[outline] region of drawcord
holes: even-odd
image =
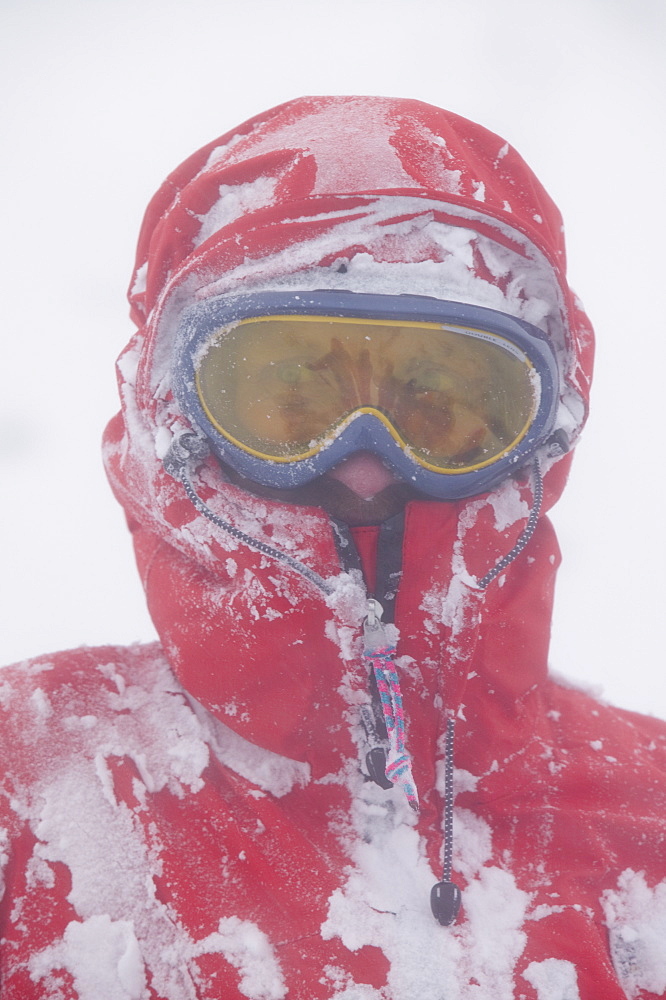
[[[186,468],[191,458],[204,458],[209,453],[207,444],[191,432],[185,432],[174,440],[164,460],[165,469],[172,477],[181,481],[188,497],[198,512],[233,537],[265,555],[289,566],[307,579],[328,596],[333,592],[333,587],[312,569],[286,553],[250,536],[214,513],[198,495],[193,487]]]
[[[384,788],[389,788],[396,784],[402,787],[412,810],[419,811],[418,793],[413,778],[410,758],[405,745],[405,729],[401,690],[393,656],[396,647],[388,640],[386,627],[381,621],[382,607],[370,598],[364,626],[365,647],[364,656],[374,672],[388,739],[388,755],[378,734],[372,709],[367,705],[361,707],[360,713],[370,749],[365,759],[370,778]],[[334,590],[320,575],[288,554],[252,537],[215,514],[195,492],[187,471],[188,462],[194,458],[204,459],[209,451],[207,443],[192,432],[186,432],[175,438],[164,460],[164,468],[172,477],[181,481],[188,497],[198,512],[233,537],[265,555],[289,566],[307,579],[327,596]],[[451,880],[452,864],[454,741],[455,720],[448,718],[445,741],[445,784],[444,853],[442,879],[431,889],[431,908],[440,925],[449,926],[455,922],[461,905],[461,889]],[[525,548],[535,531],[543,499],[543,482],[536,457],[533,465],[534,499],[527,523],[513,547],[477,584],[483,591]]]
[[[478,588],[484,591],[494,579],[515,560],[529,542],[536,529],[543,499],[543,483],[538,458],[535,457],[533,463],[534,497],[527,523],[516,542],[510,551],[498,561],[496,565],[478,582]]]
[[[366,758],[369,773],[376,781],[382,770],[376,764],[385,756],[383,780],[377,782],[383,787],[390,787],[394,784],[402,788],[410,806],[417,813],[419,809],[418,795],[413,777],[410,756],[407,752],[405,742],[405,724],[400,685],[394,659],[395,647],[388,636],[386,627],[381,621],[382,607],[376,600],[370,599],[368,603],[368,615],[364,623],[364,656],[374,673],[388,739],[388,753],[384,755],[381,745],[377,743],[377,736],[371,711],[366,705],[362,708],[361,717],[371,748]]]
[[[451,716],[447,721],[447,726],[445,744],[445,843],[444,847],[443,880],[450,881],[452,868],[452,860],[453,802],[453,777],[454,773],[453,748],[455,721]]]
[[[379,735],[369,705],[361,708],[361,718],[370,746],[366,759],[369,775],[378,784],[386,790],[396,784],[403,788],[411,808],[418,812],[418,796],[411,771],[411,759],[405,748],[405,726],[400,685],[393,657],[396,648],[387,640],[385,625],[381,621],[382,608],[379,603],[371,599],[368,603],[368,615],[364,623],[365,648],[363,657],[371,664],[377,684],[388,741],[388,755]],[[192,432],[184,432],[173,440],[162,464],[168,474],[181,482],[189,499],[197,511],[218,527],[245,544],[267,556],[287,565],[307,579],[326,595],[333,593],[333,587],[312,569],[286,553],[250,536],[213,512],[195,491],[188,474],[188,465],[191,459],[203,460],[209,452],[208,443]]]
[[[454,768],[453,749],[455,721],[450,717],[447,721],[445,741],[445,785],[444,792],[445,806],[444,829],[444,851],[442,879],[432,887],[430,896],[431,908],[434,916],[442,926],[449,926],[456,921],[461,903],[461,888],[451,880],[453,847],[453,807],[454,801],[453,782]]]
[[[433,914],[441,925],[449,926],[456,921],[461,903],[461,889],[451,880],[453,844],[453,804],[454,800],[453,787],[454,761],[453,752],[455,723],[453,718],[448,718],[445,739],[445,787],[444,850],[442,879],[432,887],[430,900]],[[494,579],[516,559],[531,539],[536,529],[543,498],[543,482],[538,461],[536,457],[533,464],[534,498],[526,525],[511,550],[496,563],[478,582],[479,590],[485,590]]]

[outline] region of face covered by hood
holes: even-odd
[[[344,714],[366,682],[358,668],[357,630],[366,608],[359,576],[342,573],[331,520],[321,507],[298,504],[299,494],[256,496],[231,479],[213,454],[202,457],[193,473],[194,488],[216,515],[239,532],[281,551],[330,581],[326,600],[298,572],[263,555],[204,518],[162,464],[174,440],[193,427],[176,394],[183,314],[193,307],[245,294],[339,291],[384,296],[419,296],[493,310],[538,328],[554,350],[559,381],[553,431],[572,448],[586,416],[592,353],[591,327],[567,284],[561,218],[555,206],[520,156],[498,136],[460,117],[421,102],[386,98],[322,97],[295,100],[259,115],[201,149],[169,176],[149,206],[141,232],[130,300],[137,331],[117,363],[122,409],[105,434],[105,461],[112,487],[127,514],[151,614],[173,667],[186,688],[220,719],[252,741],[326,771],[345,753],[348,729]],[[427,644],[412,653],[435,663],[433,640],[450,660],[470,661],[480,622],[474,596],[477,580],[517,543],[533,502],[533,479],[513,477],[479,496],[452,500],[415,499],[408,504],[404,554],[403,633]],[[545,510],[557,499],[566,478],[570,455],[544,445],[539,455],[545,488]],[[540,548],[551,575],[531,590],[542,594],[539,621],[549,616],[556,548],[544,517],[528,560],[532,565]],[[525,622],[525,612],[502,577],[504,622]],[[530,683],[515,670],[506,695],[511,698]],[[323,724],[327,731],[325,759],[317,766],[315,748]],[[313,706],[330,705],[338,697],[341,707],[312,722]],[[549,625],[541,621],[538,662],[545,661]],[[423,578],[409,582],[408,566],[418,563]],[[499,616],[499,599],[483,596]],[[421,540],[410,550],[410,532]]]

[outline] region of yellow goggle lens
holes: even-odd
[[[252,454],[278,462],[296,461],[314,455],[359,413],[373,413],[420,464],[437,471],[459,472],[486,465],[515,446],[527,432],[538,406],[538,388],[533,367],[522,351],[501,336],[470,328],[428,323],[303,316],[276,316],[243,320],[232,328],[216,331],[198,362],[196,380],[199,399],[214,427],[231,442]]]

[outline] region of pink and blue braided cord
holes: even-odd
[[[395,646],[386,646],[381,648],[365,651],[364,655],[373,668],[379,694],[388,737],[389,747],[385,772],[388,779],[402,788],[412,809],[419,811],[419,800],[412,773],[411,758],[406,749],[405,740],[405,724],[400,685],[393,657]]]

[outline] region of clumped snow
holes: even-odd
[[[192,951],[192,955],[199,955],[220,952],[230,964],[240,972],[238,988],[241,993],[252,1000],[280,1000],[288,994],[281,968],[267,937],[253,922],[233,917],[220,919],[218,930],[196,944]]]
[[[140,1000],[147,995],[144,966],[132,920],[111,920],[108,914],[98,914],[84,921],[73,921],[69,923],[61,940],[33,956],[28,964],[33,981],[47,978],[54,970],[64,969],[71,973],[79,1000]]]
[[[352,629],[357,629],[367,614],[367,592],[360,572],[356,570],[349,573],[340,573],[326,581],[332,590],[326,599],[327,606],[334,612],[337,622]]]
[[[17,777],[13,810],[29,822],[36,839],[26,871],[28,889],[53,888],[58,865],[67,866],[72,885],[66,897],[76,914],[59,939],[31,956],[28,970],[33,980],[56,997],[63,972],[69,973],[82,1000],[144,1000],[149,978],[156,995],[174,1000],[194,1000],[198,996],[196,958],[218,952],[238,971],[240,993],[255,1000],[279,1000],[287,994],[283,976],[266,936],[257,926],[234,916],[220,920],[216,931],[197,941],[175,917],[169,904],[159,900],[155,882],[162,872],[161,847],[155,831],[137,821],[149,794],[168,789],[174,796],[197,795],[212,750],[225,763],[258,784],[278,796],[309,780],[309,768],[248,744],[187,699],[157,649],[152,659],[143,654],[141,685],[122,661],[106,660],[97,668],[105,681],[92,695],[70,689],[66,693],[68,713],[54,732],[41,729],[48,700],[42,688],[22,708],[37,718],[37,739],[50,740],[42,777],[29,792]],[[111,769],[112,758],[127,758],[137,766],[132,788],[139,805],[135,809],[116,797]],[[0,873],[7,859],[8,835],[0,830]],[[17,896],[12,920],[20,926],[25,900]]]
[[[291,760],[251,743],[217,720],[190,696],[187,696],[198,718],[214,752],[220,762],[262,789],[280,799],[295,787],[303,787],[310,782],[310,768],[308,764],[299,761]],[[230,705],[228,715],[235,715],[235,708]]]
[[[490,830],[482,819],[457,812],[458,827],[464,825],[464,837],[454,837],[461,855],[456,863],[469,877],[464,899],[466,922],[444,929],[433,918],[429,903],[430,889],[440,877],[430,869],[409,807],[399,791],[387,795],[369,783],[359,789],[353,808],[353,828],[347,831],[348,849],[353,861],[344,886],[332,894],[322,932],[324,939],[338,937],[352,952],[368,944],[381,948],[390,962],[387,995],[419,1000],[441,1000],[445,987],[447,1000],[471,1000],[492,996],[494,1000],[513,1000],[515,968],[527,940],[522,927],[532,897],[518,888],[512,874],[486,863],[490,853]],[[335,999],[378,998],[384,994],[347,981]]]
[[[474,187],[474,193],[473,195],[474,199],[482,202],[485,201],[485,186],[484,182],[478,181],[480,182],[472,182]]]
[[[31,957],[29,969],[33,981],[47,980],[55,970],[66,970],[71,974],[80,1000],[140,1000],[147,996],[145,967],[132,921],[111,919],[107,914],[97,914],[83,921],[70,921],[61,940]],[[270,943],[263,932],[252,922],[232,917],[220,919],[217,931],[198,941],[182,941],[180,949],[167,950],[164,957],[171,962],[190,960],[206,954],[219,953],[239,972],[238,991],[252,1000],[281,1000],[287,993],[283,975]],[[195,998],[196,994],[192,987],[168,993],[169,997]]]
[[[52,715],[53,709],[45,692],[40,688],[35,688],[31,696],[30,700],[37,716],[42,720],[46,720]]]
[[[131,295],[142,295],[146,290],[146,286],[148,266],[148,262],[146,261],[137,269],[132,286],[131,291]]]
[[[630,999],[638,996],[642,990],[659,995],[666,992],[666,879],[653,887],[648,886],[644,873],[627,869],[619,876],[616,890],[605,890],[601,900],[609,933],[611,955],[616,972],[624,990]]]
[[[578,988],[577,973],[573,964],[569,961],[552,958],[539,962],[532,962],[523,973],[523,977],[533,986],[537,993],[537,1000],[581,1000]]]
[[[560,350],[565,350],[561,300],[550,267],[538,250],[525,239],[522,249],[526,256],[502,242],[505,237],[501,225],[492,221],[499,237],[497,241],[473,231],[473,221],[484,218],[479,212],[460,217],[460,226],[437,221],[433,214],[442,208],[442,203],[402,196],[382,196],[366,206],[364,218],[342,221],[331,231],[262,258],[258,261],[248,260],[198,291],[197,298],[256,288],[304,291],[327,288],[391,295],[402,294],[423,295],[493,308],[528,322],[553,335]],[[397,240],[411,240],[421,243],[427,239],[439,248],[441,260],[394,261],[390,259],[390,246]],[[357,252],[343,259],[347,270],[317,266],[321,259],[330,258],[354,245],[369,246],[373,253]],[[475,253],[480,256],[495,281],[486,280],[478,275],[474,263]],[[511,242],[517,245],[516,234],[511,230]],[[456,215],[456,210],[447,205],[447,213]],[[391,221],[412,215],[407,221]],[[376,259],[384,253],[389,260]],[[337,213],[327,213],[326,218],[333,218]]]
[[[201,226],[194,246],[198,246],[220,229],[228,225],[248,212],[256,210],[272,202],[277,182],[277,178],[261,176],[254,180],[236,185],[220,185],[219,190],[219,198],[208,212],[200,216]]]
[[[488,496],[488,501],[493,508],[495,516],[495,528],[499,534],[504,531],[518,521],[527,518],[529,514],[529,507],[527,503],[521,496],[519,487],[515,480],[510,479],[503,483]]]

